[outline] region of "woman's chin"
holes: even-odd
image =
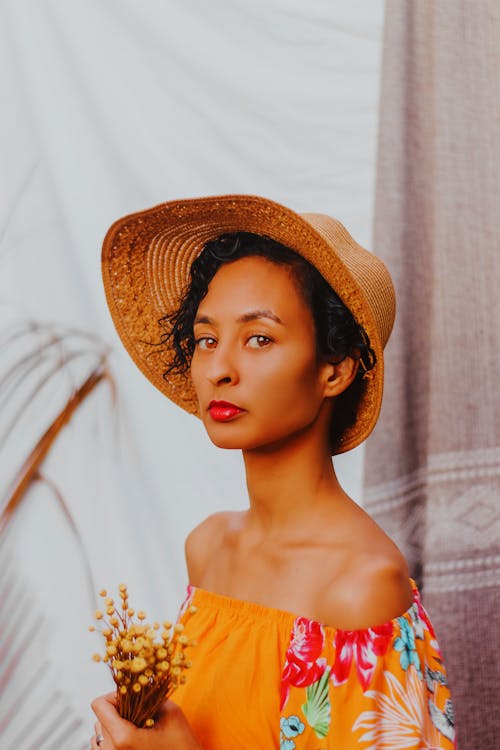
[[[236,435],[223,434],[218,430],[207,430],[208,437],[215,446],[222,449],[237,450],[245,450],[247,447],[247,442],[240,437],[234,436]]]
[[[228,430],[223,430],[217,429],[207,429],[207,434],[213,444],[217,447],[222,449],[248,451],[263,449],[268,447],[281,445],[286,440],[286,436],[281,435],[275,436],[267,434],[265,436],[261,435],[238,434],[232,433]]]
[[[245,450],[250,447],[250,444],[255,445],[255,441],[247,434],[243,434],[234,423],[215,423],[210,424],[204,424],[209,438],[215,446],[222,449],[237,450]]]

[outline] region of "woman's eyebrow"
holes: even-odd
[[[263,318],[268,318],[282,325],[281,319],[274,313],[270,310],[253,310],[255,311],[250,311],[242,315],[237,318],[237,322],[248,322],[256,319]]]
[[[268,318],[280,324],[283,324],[281,319],[274,313],[270,310],[263,309],[265,310],[254,310],[246,312],[237,318],[237,322],[243,323],[262,318]],[[215,321],[207,315],[197,315],[194,321],[194,325],[200,323],[211,324],[215,324]]]

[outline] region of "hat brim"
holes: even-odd
[[[169,349],[159,343],[163,330],[158,321],[175,310],[188,283],[191,264],[208,241],[228,232],[246,231],[268,236],[294,250],[315,266],[365,329],[376,356],[376,364],[365,376],[365,387],[358,406],[356,423],[345,431],[335,453],[343,453],[360,444],[371,432],[379,416],[383,389],[383,347],[392,327],[392,319],[384,323],[387,332],[376,317],[377,294],[367,284],[374,275],[373,262],[377,272],[384,267],[378,259],[356,243],[340,222],[320,214],[299,214],[269,199],[248,195],[225,195],[172,201],[120,218],[109,229],[104,240],[102,254],[102,270],[106,299],[117,331],[126,349],[143,374],[165,395],[189,413],[199,416],[197,399],[189,374],[170,373],[167,379],[163,376],[169,362]]]

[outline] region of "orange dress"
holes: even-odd
[[[421,748],[450,750],[455,746],[453,712],[445,669],[432,625],[422,604],[415,582],[411,581],[414,592],[413,604],[403,615],[383,624],[360,630],[340,630],[288,612],[214,593],[190,585],[178,621],[185,623],[185,634],[199,642],[187,651],[193,664],[187,675],[187,682],[176,690],[172,697],[182,708],[205,750],[416,750]],[[185,614],[192,603],[198,608],[194,616]]]

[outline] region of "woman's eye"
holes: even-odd
[[[208,349],[212,349],[216,343],[214,338],[209,337],[201,337],[195,340],[196,347],[204,350]]]
[[[249,338],[247,344],[252,348],[262,348],[266,346],[271,343],[271,339],[263,335],[254,335]]]

